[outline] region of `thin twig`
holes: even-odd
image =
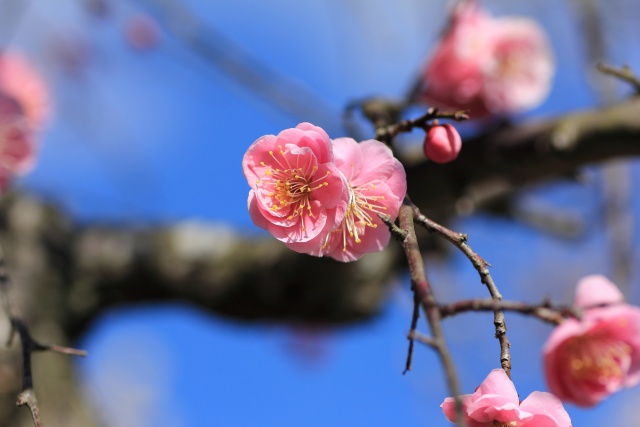
[[[419,313],[420,301],[416,293],[414,291],[413,296],[414,304],[410,331],[408,335],[409,344],[407,354],[405,369],[403,372],[403,375],[410,371],[412,367],[412,361],[414,345],[414,340],[416,332],[418,320],[419,320]]]
[[[539,304],[532,304],[516,301],[498,301],[491,299],[473,299],[469,300],[464,300],[449,304],[439,306],[441,318],[448,317],[465,312],[474,311],[494,311],[498,309],[506,311],[511,311],[526,315],[532,315],[546,322],[556,325],[561,323],[568,317],[580,318],[581,314],[575,307],[565,306],[554,306],[548,301],[544,301]]]
[[[391,140],[401,133],[410,132],[416,128],[426,129],[430,120],[439,119],[448,119],[458,121],[463,121],[469,119],[468,111],[464,110],[454,112],[442,111],[442,112],[435,108],[430,108],[426,113],[419,117],[411,120],[405,120],[385,126],[378,126],[376,129],[376,139],[383,142],[390,144]]]
[[[411,207],[416,222],[431,232],[435,232],[442,236],[453,244],[463,252],[471,262],[480,275],[481,281],[488,288],[491,298],[495,301],[502,301],[502,297],[489,272],[488,268],[491,265],[487,262],[472,249],[467,242],[468,236],[465,234],[455,232],[431,220],[421,213],[418,207],[407,198],[404,201]],[[495,335],[500,344],[500,361],[502,369],[506,372],[509,377],[511,368],[510,345],[509,341],[506,335],[507,328],[503,310],[499,309],[494,309],[494,319]]]
[[[625,65],[619,68],[603,63],[598,63],[597,66],[598,70],[605,74],[611,75],[632,85],[636,93],[640,93],[640,80],[633,72],[629,66]]]
[[[26,389],[21,392],[18,396],[16,404],[18,406],[22,406],[26,405],[29,409],[31,413],[35,427],[44,427],[39,411],[37,404],[37,400],[35,395],[32,389]]]
[[[461,427],[466,426],[463,414],[463,406],[460,396],[461,395],[458,377],[450,352],[444,338],[437,301],[427,278],[422,257],[415,234],[413,211],[411,206],[402,204],[399,214],[400,232],[387,216],[383,221],[388,224],[391,231],[401,243],[406,255],[410,273],[412,289],[419,300],[425,313],[432,337],[429,342],[436,351],[440,358],[444,368],[449,389],[455,400],[456,420],[457,425]],[[415,331],[412,337],[416,337]]]
[[[412,331],[408,336],[408,338],[414,341],[418,341],[430,347],[435,348],[437,347],[437,344],[432,338],[420,333],[420,332],[416,331]]]

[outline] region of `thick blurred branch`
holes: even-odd
[[[236,236],[229,230],[198,224],[178,224],[172,227],[135,230],[119,227],[70,227],[57,233],[54,245],[60,264],[56,274],[67,287],[63,296],[67,306],[64,329],[74,337],[98,314],[108,307],[126,303],[169,300],[187,301],[217,313],[241,319],[337,324],[365,319],[376,314],[386,298],[389,280],[403,264],[398,249],[393,245],[383,253],[366,257],[359,262],[348,264],[296,254],[271,238],[258,239]],[[423,163],[408,168],[409,192],[421,210],[440,222],[446,222],[459,212],[480,209],[513,195],[525,186],[551,179],[575,174],[582,166],[616,157],[640,155],[640,100],[632,99],[613,107],[573,114],[554,120],[501,129],[465,143],[459,158],[450,164]],[[5,211],[23,203],[16,199],[6,203]],[[51,235],[56,228],[49,225],[44,232]]]

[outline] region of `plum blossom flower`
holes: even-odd
[[[461,138],[455,127],[449,124],[431,126],[427,131],[423,146],[424,152],[427,158],[437,163],[446,163],[455,160],[460,152],[462,144]]]
[[[36,130],[40,129],[49,115],[50,111],[49,91],[43,79],[28,61],[20,54],[16,52],[3,52],[0,56],[0,118],[5,118],[9,116],[21,116],[25,118],[29,126]]]
[[[521,403],[513,383],[502,369],[494,369],[474,392],[475,393],[461,396],[464,416],[468,427],[571,427],[571,421],[560,400],[550,393],[534,391]],[[454,397],[447,397],[441,406],[446,417],[450,422],[455,422],[456,418]]]
[[[0,191],[5,191],[8,187],[13,177],[25,174],[31,170],[35,162],[35,150],[34,137],[31,130],[24,120],[18,117],[13,116],[9,118],[0,119]]]
[[[0,56],[0,191],[6,190],[13,177],[17,175],[22,175],[30,171],[35,163],[36,155],[37,130],[41,128],[49,112],[49,103],[47,87],[42,79],[22,55],[14,52],[3,52]]]
[[[567,319],[554,329],[543,349],[546,378],[551,391],[561,399],[585,407],[595,405],[611,394],[623,388],[634,386],[640,382],[640,308],[626,304],[619,289],[604,276],[594,275],[581,279],[576,288],[575,305],[585,310],[582,319]]]
[[[495,18],[480,8],[476,1],[468,1],[458,5],[453,12],[450,26],[427,63],[423,73],[421,99],[436,106],[457,109],[470,109],[472,118],[479,118],[491,115],[505,115],[535,107],[545,99],[549,91],[555,67],[552,51],[543,29],[533,20],[521,17],[507,17]]]
[[[350,138],[338,138],[333,141],[336,166],[345,178],[347,183],[348,204],[341,222],[325,239],[321,247],[311,254],[319,256],[326,255],[343,262],[353,261],[368,253],[381,251],[390,241],[390,233],[387,227],[379,218],[378,213],[388,214],[395,221],[406,192],[406,176],[403,166],[393,155],[390,149],[380,141],[369,140],[358,143]]]
[[[273,236],[282,241],[290,248],[298,252],[310,253],[320,247],[329,233],[338,227],[346,211],[349,194],[344,178],[335,165],[332,144],[327,134],[320,128],[307,123],[301,123],[295,128],[284,130],[277,135],[266,135],[255,141],[246,152],[243,159],[243,170],[251,189],[248,200],[249,214],[256,225],[269,231]]]

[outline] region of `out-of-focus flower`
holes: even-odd
[[[249,212],[254,223],[258,226],[267,230],[275,237],[297,252],[311,253],[320,247],[329,233],[339,226],[346,211],[349,193],[346,181],[334,163],[334,155],[330,138],[322,129],[307,123],[301,123],[295,128],[285,130],[276,135],[266,135],[255,141],[246,152],[243,159],[243,170],[251,189],[248,200]]]
[[[26,119],[28,125],[36,130],[41,128],[49,115],[50,111],[49,91],[43,79],[40,75],[22,55],[16,52],[3,52],[0,56],[0,119],[11,115],[22,116]]]
[[[431,126],[427,131],[424,142],[423,149],[427,158],[437,163],[446,163],[454,160],[458,155],[461,149],[462,144],[460,135],[455,128],[450,124],[444,124]]]
[[[43,125],[49,114],[49,96],[47,87],[43,80],[22,55],[15,52],[3,52],[0,56],[0,191],[5,191],[14,176],[25,174],[32,169],[36,158],[36,150],[37,132]]]
[[[160,38],[160,31],[157,21],[150,16],[145,14],[139,14],[133,16],[126,21],[123,31],[126,41],[132,47],[139,50],[146,50],[154,48],[157,46]]]
[[[35,162],[35,138],[30,128],[24,119],[18,116],[11,116],[7,118],[0,119],[0,192],[4,192],[8,187],[13,177],[25,174],[31,170]]]
[[[555,66],[550,46],[543,29],[533,20],[521,17],[508,17],[494,18],[480,8],[476,1],[469,0],[458,5],[453,12],[450,26],[432,54],[424,70],[421,99],[435,106],[456,109],[468,109],[472,118],[480,118],[491,114],[506,115],[535,107],[545,99],[549,91]]]
[[[596,275],[583,278],[577,285],[575,300],[575,305],[585,310],[581,320],[571,318],[564,321],[553,331],[543,349],[546,377],[550,390],[561,399],[582,406],[593,406],[609,395],[625,387],[630,387],[640,382],[640,308],[626,304],[618,288],[604,276]]]
[[[560,400],[556,397],[549,393],[534,391],[521,403],[513,383],[502,369],[496,369],[491,372],[474,393],[461,396],[463,407],[463,413],[468,427],[571,427],[571,421]],[[455,402],[454,397],[447,397],[441,406],[447,419],[452,422],[456,421]]]
[[[341,224],[327,236],[322,246],[312,254],[320,256],[327,255],[339,261],[347,262],[358,259],[365,254],[381,251],[390,241],[390,233],[387,227],[378,217],[378,213],[388,214],[395,221],[406,192],[406,176],[403,166],[393,155],[390,149],[378,140],[369,140],[358,143],[350,138],[338,138],[333,141],[333,146],[336,165],[348,183],[348,204]]]

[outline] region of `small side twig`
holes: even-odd
[[[471,311],[492,311],[499,310],[516,312],[525,315],[531,315],[536,317],[543,321],[556,325],[561,323],[569,317],[580,318],[581,314],[579,310],[574,307],[568,306],[553,306],[549,301],[544,301],[539,304],[530,304],[518,301],[498,301],[491,299],[471,299],[456,302],[451,304],[441,305],[439,307],[441,318],[449,317],[458,314]]]
[[[426,129],[428,125],[428,121],[436,119],[448,119],[458,121],[463,121],[469,119],[468,111],[464,110],[452,112],[446,111],[440,111],[436,108],[431,108],[424,114],[414,119],[400,121],[396,123],[384,126],[378,126],[376,129],[376,139],[387,144],[389,144],[399,133],[410,132],[416,128]]]
[[[416,222],[431,232],[437,233],[449,241],[465,254],[479,274],[482,282],[488,289],[492,300],[497,301],[502,301],[502,297],[489,272],[490,264],[487,262],[471,248],[467,242],[468,236],[465,234],[455,232],[431,220],[421,213],[420,209],[406,197],[405,202],[412,210]],[[494,310],[494,319],[495,335],[500,344],[500,360],[502,368],[510,378],[511,367],[510,344],[506,334],[507,328],[504,314],[502,309],[498,308]]]
[[[409,345],[407,353],[407,357],[405,366],[405,370],[403,371],[403,375],[410,371],[412,367],[412,361],[414,345],[414,341],[417,333],[417,324],[419,319],[419,315],[420,301],[416,293],[414,291],[413,296],[413,300],[414,304],[410,331],[408,335]]]
[[[420,332],[416,331],[412,331],[407,337],[413,341],[418,341],[430,347],[435,348],[436,348],[437,344],[432,338],[420,333]]]
[[[625,65],[619,68],[603,63],[597,64],[597,69],[603,73],[609,75],[613,76],[628,83],[632,85],[636,93],[640,94],[640,80],[633,72],[629,66]]]

